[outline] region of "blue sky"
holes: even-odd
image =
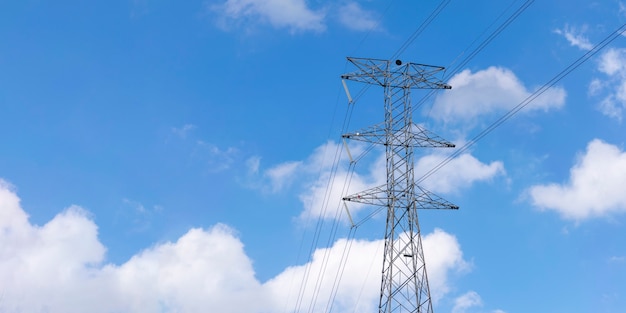
[[[378,302],[384,214],[364,220],[374,209],[349,204],[354,220],[362,222],[349,242],[350,226],[339,201],[346,175],[351,175],[350,193],[384,182],[384,151],[374,148],[351,169],[340,138],[343,120],[349,115],[349,131],[383,121],[381,88],[368,87],[351,110],[339,76],[352,70],[346,56],[388,59],[396,53],[441,1],[355,1],[255,0],[165,1],[0,1],[0,312],[324,312],[331,294],[336,293],[332,312],[375,311]],[[420,217],[435,312],[467,313],[558,312],[622,312],[626,304],[626,129],[626,37],[620,36],[515,115],[421,183],[461,208],[457,211],[422,211]],[[404,61],[447,66],[443,78],[453,88],[433,95],[414,112],[414,120],[461,147],[626,22],[626,2],[577,1],[534,2],[476,56],[461,62],[524,1],[450,1],[441,12],[398,56]],[[418,150],[415,164],[418,177],[438,164],[455,150]],[[338,289],[332,288],[341,255],[349,245],[350,253]],[[354,156],[370,147],[352,141],[348,147]],[[352,96],[360,93],[364,86],[347,82]],[[415,103],[427,93],[414,91]]]

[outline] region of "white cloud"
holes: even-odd
[[[192,124],[186,124],[179,128],[173,127],[171,129],[172,133],[179,137],[183,139],[185,139],[189,133],[190,132],[194,129],[196,128],[196,126]]]
[[[228,0],[219,5],[212,8],[219,12],[225,20],[237,23],[244,21],[254,24],[263,23],[267,23],[276,28],[288,28],[291,32],[310,31],[314,31],[318,32],[326,29],[324,24],[325,14],[322,10],[316,10],[311,9],[305,0]]]
[[[382,263],[383,240],[372,241],[358,240],[352,244],[341,282],[333,312],[373,312],[377,306],[380,287],[380,267]],[[325,308],[336,276],[340,269],[340,258],[344,251],[347,241],[341,239],[328,249],[320,249],[316,251],[311,262],[307,264],[289,268],[266,284],[277,297],[289,295],[290,303],[285,307],[292,308],[297,295],[292,290],[296,291],[300,289],[299,285],[294,288],[285,289],[291,281],[301,282],[306,275],[307,269],[311,273],[325,273],[319,284],[321,291],[317,299],[313,298],[317,280],[308,278],[302,303],[307,305],[313,301],[316,308],[315,312],[326,312]],[[435,303],[449,292],[449,277],[450,273],[468,270],[468,264],[464,259],[458,242],[455,237],[437,228],[433,233],[426,235],[423,239],[424,250],[432,298]],[[329,259],[327,267],[322,271],[325,257]]]
[[[593,47],[588,38],[584,36],[588,26],[584,25],[579,29],[575,28],[568,25],[565,25],[563,29],[556,29],[554,32],[560,35],[563,35],[570,44],[571,45],[578,48],[582,50],[591,50]]]
[[[337,219],[339,214],[343,214],[344,210],[341,203],[342,197],[354,194],[386,183],[385,164],[385,154],[379,150],[371,150],[373,162],[360,162],[356,171],[349,170],[349,161],[342,145],[331,141],[315,149],[313,153],[303,161],[289,161],[273,167],[263,172],[266,182],[258,185],[260,190],[275,192],[281,191],[290,186],[295,185],[301,188],[299,196],[304,208],[299,218],[306,219],[315,219],[321,217],[325,219]],[[487,164],[480,161],[470,154],[465,153],[455,158],[420,185],[435,193],[453,193],[480,181],[489,181],[499,175],[505,175],[503,162],[495,161]],[[448,156],[440,154],[430,154],[422,157],[415,162],[415,175],[424,173],[436,166]],[[350,202],[348,206],[356,224],[360,221],[358,214],[365,209],[372,209],[371,207],[357,202]],[[365,146],[355,141],[350,146],[351,154],[355,157],[363,153]],[[347,217],[342,215],[340,219],[348,222]],[[339,164],[334,164],[341,153]]]
[[[562,184],[555,183],[533,186],[528,190],[533,204],[540,209],[557,211],[564,218],[580,221],[589,218],[606,216],[611,214],[626,212],[626,194],[623,187],[626,186],[626,153],[622,151],[616,146],[604,142],[599,139],[595,139],[589,143],[585,152],[570,170],[569,181]]]
[[[293,161],[289,162],[283,163],[269,169],[264,174],[269,178],[272,192],[276,192],[280,191],[285,187],[289,185],[293,180],[296,173],[302,165],[302,161]]]
[[[374,187],[386,184],[385,164],[386,160],[384,153],[376,150],[369,152],[376,155],[374,162],[364,164],[366,168],[360,167],[358,171],[349,172],[347,156],[343,155],[339,165],[333,169],[331,162],[333,158],[328,155],[322,158],[323,153],[330,154],[343,149],[342,145],[333,142],[329,142],[323,146],[317,148],[310,158],[301,165],[302,173],[315,170],[303,183],[306,189],[299,195],[305,209],[299,217],[304,218],[319,218],[332,219],[336,218],[335,213],[344,213],[341,203],[342,197],[355,194]],[[505,175],[503,162],[497,161],[486,164],[481,162],[470,154],[464,154],[454,159],[428,179],[420,185],[435,193],[453,193],[467,187],[479,181],[488,181],[499,175]],[[445,159],[447,155],[433,154],[419,158],[415,164],[415,175],[426,172]],[[349,202],[348,207],[357,224],[359,220],[358,215],[362,210],[372,210],[371,206],[364,205],[357,202]],[[360,155],[364,149],[362,145],[357,144],[350,147],[352,155]],[[326,160],[323,166],[319,165],[322,159]],[[347,222],[345,215],[342,219]]]
[[[361,31],[365,31],[376,30],[378,27],[378,23],[377,19],[373,13],[364,9],[356,2],[348,2],[338,7],[338,17],[340,22],[346,27],[353,30]]]
[[[449,82],[453,89],[438,94],[430,114],[435,118],[447,122],[458,122],[474,123],[477,117],[491,113],[509,110],[527,98],[531,93],[516,76],[512,71],[501,67],[491,67],[474,73],[469,69],[461,72],[452,77]],[[559,109],[564,105],[566,96],[565,89],[558,87],[549,89],[523,109],[529,111]]]
[[[248,169],[248,173],[251,175],[255,175],[259,173],[260,164],[261,160],[261,157],[257,156],[253,156],[248,158],[245,162],[246,168]]]
[[[621,121],[623,113],[623,105],[616,99],[614,95],[608,95],[599,103],[597,107],[600,112],[605,115],[611,118],[615,118],[616,120]]]
[[[303,204],[305,210],[301,213],[300,218],[307,219],[314,219],[318,218],[331,219],[338,219],[337,213],[343,214],[341,206],[341,198],[381,184],[370,175],[361,175],[357,173],[351,173],[344,169],[338,169],[333,177],[332,171],[325,171],[315,180],[307,183],[304,190],[299,197]],[[350,203],[349,209],[354,218],[365,206],[357,203]],[[347,217],[341,218],[347,222]]]
[[[598,94],[604,87],[605,89],[604,82],[599,79],[595,78],[590,82],[588,90],[589,94],[589,95],[594,96]]]
[[[211,311],[253,312],[267,305],[268,300],[264,295],[261,284],[255,279],[251,260],[246,256],[241,242],[227,226],[218,225],[208,230],[192,229],[175,242],[161,244],[137,254],[121,266],[107,265],[100,270],[105,279],[112,280],[116,283],[111,287],[112,293],[120,295],[120,307],[125,312],[188,312]],[[228,309],[237,303],[236,309]],[[247,299],[242,302],[236,299]]]
[[[105,248],[98,239],[98,228],[85,211],[75,206],[64,211],[42,226],[32,225],[19,203],[19,199],[4,181],[0,181],[0,300],[0,312],[130,312],[210,312],[249,313],[278,312],[293,307],[306,268],[311,268],[302,302],[303,309],[315,303],[314,313],[323,312],[347,241],[339,238],[330,248],[315,250],[311,263],[288,268],[266,283],[256,280],[252,261],[245,253],[243,244],[232,229],[224,225],[217,225],[208,229],[191,229],[174,242],[160,243],[136,254],[121,265],[105,263]],[[355,308],[373,311],[378,301],[380,262],[383,241],[358,240],[353,242],[333,312],[353,312]],[[445,295],[450,288],[449,274],[467,268],[459,243],[454,236],[438,229],[423,238],[433,298],[437,299]],[[313,287],[321,272],[319,296],[315,299]]]
[[[429,178],[425,180],[422,184],[426,189],[436,193],[450,193],[469,186],[475,182],[480,181],[487,181],[492,179],[496,176],[505,174],[504,166],[501,161],[495,161],[488,164],[483,163],[470,154],[466,153],[453,159]],[[442,162],[448,156],[440,154],[432,154],[420,158],[416,164],[415,170],[418,174],[427,172]]]
[[[366,174],[352,173],[348,171],[349,160],[344,152],[342,145],[332,141],[328,142],[314,149],[313,153],[305,159],[300,161],[287,161],[263,170],[260,177],[251,177],[252,182],[257,178],[261,180],[247,184],[252,188],[274,193],[283,191],[293,186],[299,190],[299,196],[304,208],[300,215],[301,219],[317,218],[321,216],[326,219],[334,219],[336,211],[339,206],[341,198],[345,195],[384,183],[384,174],[377,169],[384,168],[384,164],[379,164],[380,160],[374,164]],[[356,156],[363,152],[363,145],[357,143],[349,146],[351,153]],[[355,213],[364,206],[356,205],[350,209]],[[349,185],[345,184],[349,179]]]
[[[610,76],[617,74],[622,73],[626,70],[626,49],[622,49],[610,48],[605,52],[601,55],[598,66],[598,70]]]
[[[482,300],[479,294],[474,291],[470,291],[455,299],[453,308],[451,313],[465,313],[467,309],[478,306],[482,306]]]
[[[304,160],[293,161],[288,161],[272,166],[261,173],[265,181],[261,185],[270,187],[269,189],[259,188],[265,191],[276,192],[282,191],[286,188],[292,186],[292,182],[320,175],[324,172],[329,171],[332,167],[339,151],[340,146],[333,142],[329,141],[315,149],[311,155]],[[259,172],[260,161],[260,157],[257,157],[249,162],[248,166],[254,166],[255,172]]]
[[[431,289],[431,296],[434,302],[437,302],[445,296],[451,289],[448,276],[452,273],[457,272],[468,272],[471,268],[471,264],[464,260],[462,251],[460,245],[454,236],[440,229],[436,229],[431,233],[426,235],[423,239],[423,247],[427,266],[429,282]]]
[[[298,298],[305,309],[313,304],[316,308],[315,312],[324,312],[333,289],[334,280],[341,267],[341,257],[348,242],[344,239],[339,239],[332,247],[315,251],[311,263],[290,267],[265,284],[272,293],[272,297],[278,299],[282,298],[287,299],[289,303],[282,303],[285,307],[290,309],[295,308]],[[382,261],[382,241],[369,241],[359,240],[352,243],[350,250],[349,258],[346,262],[345,271],[342,276],[341,285],[337,292],[337,300],[334,305],[334,311],[343,312],[353,312],[355,307],[360,311],[374,311],[379,290],[380,279],[378,275]],[[321,272],[320,277],[307,277],[308,273],[313,276]],[[315,295],[317,289],[320,289],[319,296]],[[306,282],[303,286],[300,282]]]
[[[301,213],[300,218],[318,218],[333,219],[338,216],[334,213],[344,212],[338,210],[343,196],[349,195],[384,183],[384,159],[379,158],[366,169],[365,173],[351,172],[348,168],[349,161],[340,144],[330,141],[324,145],[318,147],[305,163],[305,167],[311,173],[303,183],[304,188],[299,196],[305,210]],[[354,156],[359,155],[363,152],[363,145],[357,143],[350,146],[350,151]],[[351,214],[355,215],[365,206],[355,203],[351,203],[350,208]],[[339,162],[335,167],[335,161]]]
[[[192,156],[195,159],[203,163],[209,172],[220,172],[229,169],[234,162],[239,150],[231,146],[223,150],[214,144],[198,140],[194,149]]]
[[[593,78],[589,86],[589,94],[592,96],[603,95],[603,99],[598,102],[598,110],[602,113],[607,116],[621,121],[623,114],[626,109],[626,49],[611,48],[604,52],[601,56],[598,63],[598,71],[606,75],[606,79]]]

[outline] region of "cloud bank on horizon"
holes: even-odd
[[[241,312],[265,312],[293,308],[298,298],[301,304],[315,306],[314,312],[323,312],[333,289],[334,279],[340,268],[340,258],[347,243],[347,239],[338,239],[331,247],[316,249],[309,263],[286,268],[283,272],[265,282],[256,280],[252,260],[247,256],[243,244],[231,227],[219,223],[207,229],[192,228],[174,242],[162,242],[138,252],[125,262],[119,265],[106,262],[106,249],[98,238],[98,227],[85,210],[77,206],[68,207],[42,226],[31,224],[13,187],[7,181],[0,182],[0,311],[5,312],[158,312],[195,312],[204,311]],[[377,252],[382,249],[382,240],[357,240],[351,243],[351,253],[344,267],[342,287],[336,294],[335,312],[352,312],[354,307],[373,311],[377,300],[378,271]],[[439,229],[423,237],[433,297],[436,301],[450,292],[450,275],[468,270],[469,266],[455,237]],[[295,292],[301,288],[300,282],[306,282],[301,296]]]

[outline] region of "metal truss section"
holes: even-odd
[[[414,183],[414,147],[453,147],[455,146],[412,121],[411,89],[448,89],[452,88],[434,76],[444,71],[442,67],[375,59],[347,58],[357,67],[357,71],[343,75],[343,79],[382,86],[384,90],[384,123],[367,128],[361,131],[343,135],[343,139],[351,139],[384,145],[386,157],[386,184],[363,191],[343,198],[345,202],[354,202],[387,208],[385,244],[379,306],[379,313],[433,313],[432,304],[417,213],[417,209],[458,209],[458,207]]]
[[[420,64],[416,63],[402,63],[399,59],[394,62],[388,60],[348,57],[347,59],[357,67],[358,71],[342,75],[341,78],[377,85],[385,87],[400,88],[439,89],[451,89],[451,86],[444,83],[435,76],[443,71],[445,67]]]
[[[393,139],[390,144],[407,144],[412,148],[423,147],[438,148],[443,147],[448,148],[455,147],[455,145],[445,140],[432,132],[417,124],[411,123],[406,127],[410,129],[400,129],[393,132],[392,131]],[[343,138],[384,145],[388,145],[387,136],[388,135],[383,123],[381,123],[356,132],[348,133],[341,136]],[[408,136],[408,138],[402,138],[402,136]]]
[[[427,276],[426,267],[416,209],[397,211],[393,220],[395,230],[386,236],[382,276],[379,312],[418,313],[429,313],[433,312]]]
[[[397,192],[388,193],[386,188],[387,184],[375,187],[342,198],[342,200],[352,202],[376,206],[386,206],[399,200],[390,196],[390,195],[397,194]],[[419,190],[414,199],[401,199],[410,203],[415,203],[417,209],[448,209],[457,210],[459,207],[420,186],[415,186],[416,189]]]
[[[390,198],[387,194],[386,185],[376,187],[362,191],[353,195],[350,195],[342,198],[343,201],[347,201],[365,204],[379,206],[387,206],[389,202]]]
[[[415,203],[418,209],[445,209],[458,210],[459,208],[458,206],[453,204],[431,192],[419,186],[415,186],[420,192],[417,193]]]

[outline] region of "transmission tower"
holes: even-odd
[[[344,197],[342,200],[386,207],[387,211],[383,265],[379,305],[379,313],[433,313],[432,304],[418,220],[417,209],[457,209],[459,208],[414,183],[414,147],[454,147],[454,145],[433,134],[412,121],[412,109],[410,93],[412,89],[451,89],[449,85],[445,84],[435,77],[445,68],[413,63],[403,63],[399,60],[394,61],[348,57],[348,61],[357,67],[357,71],[340,76],[344,79],[380,86],[384,88],[384,105],[385,119],[383,123],[355,132],[342,135],[343,139],[350,139],[385,145],[386,152],[386,184]]]

